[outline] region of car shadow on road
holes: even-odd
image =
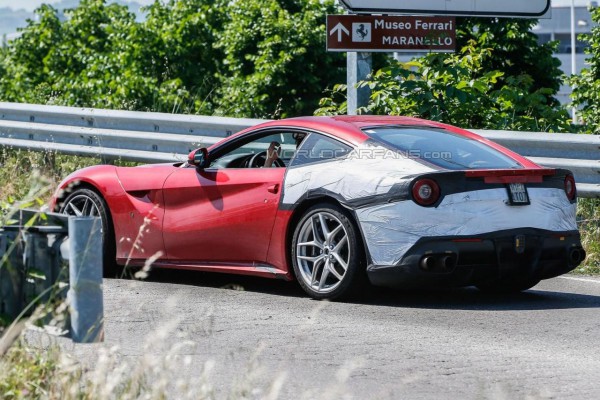
[[[149,275],[146,281],[215,288],[220,288],[224,290],[236,290],[268,294],[275,296],[302,297],[307,297],[300,287],[296,282],[290,282],[279,280],[249,276],[226,274],[200,271],[161,269],[154,269]]]
[[[540,310],[590,308],[600,308],[600,296],[538,289],[534,288],[522,293],[499,295],[485,294],[474,288],[415,290],[407,290],[380,288],[375,288],[370,293],[358,300],[344,301],[344,303],[386,307],[397,307],[431,309],[439,309],[507,311],[514,310]],[[308,297],[296,283],[255,277],[182,270],[163,270],[155,269],[148,277],[147,281],[204,287],[219,288],[225,290],[241,290],[252,293],[259,293],[272,296],[295,297],[304,298]]]
[[[573,293],[531,289],[525,292],[510,294],[485,294],[474,288],[461,288],[459,289],[411,291],[387,290],[382,291],[360,303],[365,304],[392,307],[399,307],[429,309],[477,310],[488,311],[542,310],[563,309],[600,308],[600,296]]]

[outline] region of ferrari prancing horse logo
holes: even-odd
[[[361,23],[352,23],[352,42],[371,42],[371,23],[359,22]]]

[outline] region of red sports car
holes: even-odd
[[[543,168],[507,149],[465,130],[434,122],[404,117],[358,116],[297,118],[268,122],[243,131],[212,146],[192,151],[187,162],[135,167],[95,166],[77,171],[61,182],[51,208],[67,214],[100,216],[103,226],[104,266],[107,271],[117,265],[141,266],[151,257],[156,267],[191,269],[297,280],[305,291],[314,298],[338,298],[361,293],[367,285],[415,287],[421,285],[476,286],[483,290],[503,292],[526,290],[541,281],[573,270],[585,257],[576,223],[576,185],[570,171]]]

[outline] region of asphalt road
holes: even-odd
[[[148,281],[105,280],[105,344],[63,346],[86,363],[97,364],[101,348],[111,348],[123,361],[133,363],[152,355],[158,358],[176,355],[159,375],[175,375],[177,380],[200,382],[218,398],[237,397],[263,398],[272,395],[280,399],[313,398],[397,399],[401,398],[462,399],[570,398],[583,399],[600,399],[600,279],[575,277],[559,278],[543,282],[524,294],[496,297],[484,296],[474,289],[411,293],[382,290],[363,303],[318,302],[307,298],[293,283],[201,273],[165,271],[152,275]]]

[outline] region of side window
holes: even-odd
[[[257,136],[253,136],[245,140],[241,140],[224,149],[213,155],[210,168],[214,169],[233,168],[261,168],[266,166],[267,162],[267,151],[272,143],[277,155],[276,160],[268,163],[270,167],[286,167],[289,163],[296,149],[294,136],[292,132],[279,132],[275,133],[271,132]]]
[[[294,167],[338,158],[342,158],[352,151],[352,147],[320,134],[311,133],[302,144],[297,151],[295,156],[291,161],[290,166]]]

